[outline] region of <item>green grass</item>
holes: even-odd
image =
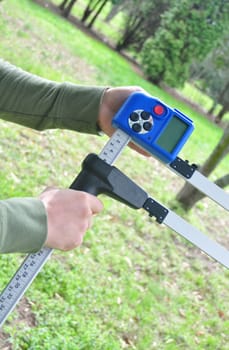
[[[106,197],[102,197],[105,209],[94,221],[93,228],[88,232],[81,248],[67,253],[56,252],[36,279],[17,308],[10,316],[3,329],[4,335],[0,332],[0,348],[19,350],[117,350],[121,349],[154,350],[227,350],[229,341],[228,334],[228,272],[168,229],[155,223],[142,211],[135,211]],[[118,85],[138,85],[187,114],[195,121],[196,130],[181,155],[194,162],[202,162],[214,147],[222,134],[222,130],[161,89],[152,85],[135,73],[132,66],[121,57],[107,48],[104,44],[91,39],[64,20],[28,0],[0,2],[0,52],[2,57],[32,72],[57,81],[67,80],[81,84]],[[0,137],[0,193],[1,199],[14,196],[37,196],[48,184],[67,188],[79,171],[81,162],[87,154],[93,151],[99,153],[107,139],[58,130],[39,133],[1,120]],[[170,205],[183,182],[154,159],[145,159],[126,148],[116,165],[143,186],[150,194],[166,205]],[[225,212],[207,199],[203,199],[190,214],[180,212],[190,222],[226,245],[229,224]],[[0,256],[0,288],[2,289],[14,272],[23,256],[19,254]],[[211,177],[214,178],[229,171],[226,157]]]

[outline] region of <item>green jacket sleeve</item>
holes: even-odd
[[[0,59],[0,118],[32,128],[39,130],[54,128],[61,128],[73,130],[86,133],[91,133],[95,134],[97,131],[97,124],[98,112],[101,98],[104,92],[104,87],[95,87],[81,86],[69,83],[58,83],[50,81],[28,73],[5,62]]]
[[[91,87],[75,85],[70,83],[57,83],[35,76],[20,69],[0,59],[0,118],[12,122],[26,126],[34,129],[41,130],[53,128],[60,128],[95,134],[98,132],[97,125],[97,119],[100,102],[104,92],[105,87]],[[42,202],[38,199],[32,198],[15,198],[0,201],[0,253],[19,252],[31,252],[38,251],[43,245],[46,239],[47,231],[47,221],[45,209]]]
[[[0,253],[20,252],[25,253],[38,251],[42,247],[46,239],[47,231],[47,218],[45,209],[42,202],[40,200],[33,198],[14,198],[0,201]]]

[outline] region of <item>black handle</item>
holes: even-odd
[[[119,170],[115,167],[108,164],[104,161],[94,154],[89,154],[83,162],[82,166],[82,170],[71,185],[70,188],[73,189],[87,192],[96,196],[100,194],[106,194],[111,197],[135,209],[143,208],[143,205],[148,197],[147,193],[143,190]]]

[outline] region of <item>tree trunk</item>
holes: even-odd
[[[84,11],[83,15],[81,19],[82,22],[84,23],[91,13],[90,5],[90,1]]]
[[[98,4],[99,4],[101,0],[97,0],[97,1],[93,3],[93,0],[90,0],[87,5],[82,17],[81,20],[83,23],[87,21],[88,18],[91,14],[96,8]]]
[[[93,17],[88,24],[87,27],[90,28],[92,27],[96,19],[101,12],[105,5],[106,5],[107,1],[108,0],[104,0],[101,4],[99,8]]]
[[[209,109],[207,113],[211,115],[213,114],[216,107],[218,103],[216,100],[214,100],[212,105],[210,109]]]
[[[222,108],[217,115],[215,119],[215,122],[218,123],[222,120],[223,116],[226,114],[229,109],[229,106],[226,105],[222,107]]]
[[[113,5],[110,11],[106,17],[105,20],[106,23],[109,23],[120,11],[120,4],[115,4],[117,5]]]
[[[219,123],[222,119],[224,115],[229,109],[229,102],[227,98],[228,97],[229,85],[229,80],[226,84],[218,97],[218,101],[222,104],[223,107],[222,108],[219,112],[215,119],[216,123]]]
[[[216,147],[204,163],[198,170],[207,177],[217,166],[221,160],[225,157],[229,150],[229,123],[226,128],[222,137]],[[203,196],[198,189],[194,188],[193,186],[188,183],[186,183],[177,195],[176,198],[183,208],[187,210],[191,209],[197,201],[204,197]],[[220,185],[222,184],[222,180],[225,176],[218,180]]]
[[[65,7],[68,2],[68,0],[63,0],[59,6],[60,9],[63,10],[64,10]]]
[[[129,23],[124,32],[123,36],[119,40],[115,47],[118,52],[119,52],[125,48],[127,48],[132,42],[132,40],[136,35],[137,37],[136,33],[139,29],[140,26],[143,19],[142,18],[138,16],[139,17],[132,18],[129,22]]]
[[[64,8],[63,12],[63,16],[66,17],[68,17],[73,7],[77,0],[71,0],[68,5]]]

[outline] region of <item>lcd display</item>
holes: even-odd
[[[164,130],[159,137],[156,142],[156,144],[166,151],[170,153],[172,152],[184,134],[188,127],[188,125],[180,119],[174,115],[169,122]]]

